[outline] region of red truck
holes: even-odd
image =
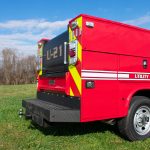
[[[58,122],[87,122],[101,120],[99,121],[111,122],[115,121],[118,126],[121,133],[131,141],[144,139],[150,137],[150,30],[148,30],[133,26],[117,22],[82,14],[68,22],[67,31],[50,40],[46,39],[43,39],[38,42],[38,55],[39,59],[37,85],[37,99],[22,100],[22,105],[25,109],[25,115],[30,118],[36,123],[43,127],[45,123]]]

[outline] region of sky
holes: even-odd
[[[130,24],[144,28],[150,29],[150,0],[90,0],[47,0],[1,0],[0,7],[0,52],[5,48],[11,48],[15,50],[19,53],[23,55],[35,55],[37,50],[37,42],[42,38],[47,38],[51,39],[67,29],[67,25],[69,20],[75,17],[80,14],[87,14],[99,17],[117,21],[125,23]]]

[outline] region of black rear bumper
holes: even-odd
[[[35,122],[41,126],[43,126],[43,122],[45,121],[50,122],[80,122],[80,113],[79,100],[80,99],[76,98],[67,97],[63,95],[57,95],[59,94],[40,92],[42,93],[38,93],[37,97],[39,98],[35,99],[22,100],[22,105],[25,109],[25,113],[26,117],[29,117]]]

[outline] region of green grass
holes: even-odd
[[[21,107],[21,103],[22,99],[31,97],[35,97],[36,85],[19,85],[15,86],[0,86],[0,150],[6,150],[4,149],[13,150],[25,150],[29,149],[34,150],[75,150],[92,150],[90,149],[97,150],[136,150],[150,150],[150,139],[142,141],[132,142],[127,141],[121,138],[116,128],[112,126],[106,125],[98,122],[94,123],[78,124],[58,124],[55,126],[45,129],[39,127],[31,124],[30,120],[26,120],[18,117],[18,111]]]

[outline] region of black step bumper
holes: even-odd
[[[45,120],[49,122],[80,122],[80,111],[79,109],[75,109],[71,108],[61,105],[56,104],[48,101],[46,101],[39,99],[27,99],[29,100],[24,100],[22,101],[22,105],[25,109],[25,113],[26,117],[30,117],[33,121],[41,126],[43,126],[44,119]]]

